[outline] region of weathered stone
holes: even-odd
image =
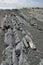
[[[15,49],[13,49],[12,57],[13,63],[13,65],[18,65],[18,58],[17,58],[15,53]]]
[[[13,28],[12,19],[11,21],[10,16],[9,18],[8,16],[4,18],[2,24],[2,29],[4,29]]]
[[[15,20],[12,19],[12,23],[14,27],[16,24]]]
[[[22,50],[24,45],[22,41],[20,41],[17,45],[15,49],[17,50],[18,49]]]
[[[43,65],[43,59],[41,59],[41,63],[40,61],[39,65]]]
[[[3,55],[7,56],[7,58],[11,56],[12,50],[13,48],[11,44],[4,50]]]
[[[18,38],[18,34],[15,34],[15,38]]]
[[[10,29],[7,30],[9,31],[5,33],[5,40],[4,38],[5,45],[9,45],[12,44],[13,40],[12,37],[13,39],[13,31]]]
[[[27,35],[25,35],[25,38],[27,42],[29,42],[33,40]]]
[[[3,55],[4,55],[6,65],[8,64],[9,65],[13,64],[12,57],[13,50],[13,46],[10,44],[4,51]]]
[[[15,49],[15,53],[17,57],[19,57],[21,53],[20,49],[17,49],[16,51]]]
[[[23,38],[23,42],[26,48],[27,46],[28,48],[28,45],[25,38]]]
[[[16,32],[15,26],[13,29],[13,32]]]
[[[34,45],[32,41],[30,42],[29,43],[29,44],[31,48],[31,49],[36,50],[36,48],[35,43]]]
[[[15,41],[15,45],[17,45],[20,41],[19,37],[18,36],[14,37],[16,38]]]
[[[33,37],[29,31],[27,29],[26,32],[30,37]]]
[[[19,59],[19,65],[29,65],[25,57],[25,55],[23,51],[22,51],[20,56]]]
[[[28,43],[28,44],[32,49],[36,49],[36,47],[31,38],[27,35],[26,34],[25,38]]]
[[[19,58],[19,65],[24,65],[24,56],[22,52]]]
[[[22,34],[25,35],[26,35],[26,32],[23,30],[22,29]]]

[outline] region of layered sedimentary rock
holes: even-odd
[[[38,41],[39,38],[40,41],[40,36],[42,35],[39,35],[39,37],[37,35],[38,33],[42,33],[43,29],[41,25],[41,28],[40,26],[42,23],[39,25],[37,24],[41,22],[36,22],[40,20],[39,19],[33,16],[37,15],[33,13],[32,15],[32,12],[28,12],[28,9],[27,12],[25,8],[25,10],[20,9],[22,10],[14,10],[12,15],[12,12],[9,13],[11,14],[7,14],[7,12],[4,17],[1,19],[3,19],[2,24],[0,27],[0,29],[3,31],[0,31],[4,33],[3,37],[4,37],[3,41],[4,39],[3,45],[5,46],[3,50],[2,55],[1,65],[31,65],[33,62],[33,65],[34,65],[34,62],[37,63],[35,65],[37,65],[39,63],[34,61],[36,61],[39,60],[39,56],[36,55],[39,53],[41,53],[39,55],[42,53],[39,51],[40,52],[36,51],[37,49],[36,48],[37,44],[39,49],[39,46],[37,42],[36,43],[36,38],[38,38],[37,41]],[[41,61],[40,65],[42,63]]]

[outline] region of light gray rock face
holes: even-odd
[[[32,56],[33,50],[31,50],[31,49],[36,49],[36,46],[34,44],[32,40],[32,36],[31,33],[29,31],[31,31],[32,30],[33,33],[33,28],[31,29],[32,26],[36,26],[37,27],[37,24],[36,23],[34,23],[34,21],[33,22],[32,21],[30,21],[31,18],[25,15],[24,15],[24,13],[20,13],[20,14],[17,12],[17,14],[16,15],[11,15],[11,16],[5,16],[5,18],[3,18],[2,29],[6,29],[7,30],[4,37],[4,43],[5,43],[5,45],[8,45],[6,47],[2,54],[3,55],[3,60],[2,62],[1,65],[31,65],[31,64],[29,64],[29,62],[28,61],[31,61],[31,57],[30,56]],[[40,62],[40,65],[42,64],[43,65],[43,62]],[[12,46],[13,45],[12,43],[14,43],[14,47]],[[27,31],[27,26],[29,31]],[[28,55],[30,53],[30,56]],[[16,13],[16,11],[14,11]],[[34,58],[34,56],[32,58]],[[27,11],[26,14],[27,14]],[[13,38],[14,38],[14,41]],[[24,27],[26,27],[24,28]],[[19,34],[21,34],[19,35]],[[13,37],[13,36],[15,36]],[[29,48],[29,47],[31,47]],[[30,48],[32,48],[30,49]],[[19,14],[19,15],[18,15]],[[30,18],[30,19],[29,18]],[[29,19],[29,20],[28,20]],[[31,24],[31,25],[30,24]],[[26,29],[25,29],[26,28]],[[28,51],[29,50],[29,51]],[[34,54],[33,54],[34,55]],[[37,54],[36,54],[37,55]],[[30,59],[29,58],[30,58]],[[33,61],[32,62],[33,62]]]
[[[4,50],[3,55],[4,56],[6,65],[9,64],[7,65],[11,65],[13,63],[12,60],[12,55],[13,51],[12,53],[13,49],[13,48],[11,44]]]
[[[29,65],[29,64],[26,59],[26,57],[23,51],[22,51],[20,56],[19,59],[19,65]]]
[[[25,38],[31,48],[32,49],[36,49],[36,47],[31,38],[27,35],[26,34]]]
[[[29,65],[25,57],[25,55],[23,51],[24,44],[22,43],[24,42],[20,42],[20,44],[19,42],[14,50],[13,48],[13,64],[16,65]],[[20,51],[20,56],[19,53],[19,49]],[[19,58],[19,62],[18,60]]]
[[[17,45],[15,49],[18,50],[16,49],[20,49],[21,52],[24,46],[23,42],[21,40]]]
[[[28,45],[25,38],[23,38],[23,42],[26,48],[27,47],[28,49]]]
[[[20,41],[20,39],[18,38],[16,39],[15,40],[15,45],[17,45]]]
[[[12,50],[13,48],[11,44],[4,50],[3,55],[4,55],[8,58],[9,57],[11,57]]]
[[[24,63],[24,56],[22,52],[19,58],[19,65],[23,65]]]
[[[15,30],[15,26],[13,30],[15,39],[15,45],[19,43],[20,41],[18,33],[16,29]]]
[[[18,44],[20,41],[18,34],[16,34],[15,37],[15,44]]]
[[[13,40],[13,32],[10,27],[8,30],[9,31],[5,33],[5,37],[4,41],[5,45],[9,45],[12,44]]]
[[[15,52],[17,57],[19,57],[20,56],[24,46],[22,41],[20,42],[16,45]]]
[[[15,53],[15,49],[13,49],[12,57],[13,63],[13,65],[18,65],[18,58],[17,58]]]
[[[29,42],[33,40],[27,35],[25,35],[25,39],[28,41],[26,42]]]
[[[23,13],[18,15],[16,17],[18,18],[19,22],[20,23],[26,26],[30,26],[29,23],[25,22],[28,20],[24,19],[28,17],[24,17],[25,15]],[[22,15],[23,14],[23,17]]]

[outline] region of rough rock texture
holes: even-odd
[[[3,31],[1,30],[1,27],[4,20],[3,20],[5,16],[7,14],[7,15],[10,15],[11,17],[10,16],[11,20],[13,20],[13,24],[17,30],[16,32],[14,31],[14,36],[17,33],[20,40],[23,39],[23,37],[25,37],[25,36],[27,33],[25,34],[26,30],[28,30],[29,33],[32,34],[30,35],[31,38],[31,35],[32,35],[32,39],[34,43],[36,46],[37,47],[37,50],[36,51],[31,49],[30,47],[28,49],[27,48],[25,54],[26,55],[27,64],[26,65],[30,64],[29,65],[43,65],[43,60],[41,61],[41,59],[43,59],[43,9],[34,9],[34,8],[32,9],[31,7],[30,9],[24,8],[23,9],[19,9],[19,10],[18,9],[15,9],[15,10],[13,9],[13,10],[0,10],[0,64],[2,62],[3,59],[2,59],[3,57],[2,57],[2,53],[5,48],[5,44],[4,44],[4,35],[6,31]],[[25,32],[22,31],[23,31],[18,29],[17,25],[19,25],[19,28],[21,27]],[[13,38],[13,42],[14,42],[13,45],[14,45],[16,37],[15,38]],[[23,32],[24,34],[22,34]],[[15,23],[15,22],[17,22]],[[14,28],[14,27],[13,27]],[[14,29],[15,30],[15,29]],[[26,62],[26,61],[25,62]]]

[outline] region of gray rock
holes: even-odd
[[[12,23],[14,27],[16,24],[15,20],[12,19]]]
[[[5,61],[3,61],[2,60],[1,65],[6,65]]]
[[[17,57],[19,57],[21,53],[20,49],[17,49],[16,51],[15,49],[15,53]]]
[[[9,18],[8,16],[4,18],[2,24],[2,29],[8,29],[9,27],[13,28],[12,19],[11,21],[10,16]]]
[[[3,53],[5,60],[6,65],[8,64],[9,65],[13,64],[12,57],[13,50],[13,46],[10,44],[4,51]]]
[[[5,61],[2,65],[11,65],[9,63]]]
[[[21,54],[19,58],[19,65],[29,65],[25,57],[25,56],[24,52],[21,52]]]
[[[20,26],[20,31],[22,31],[22,28]]]
[[[18,38],[18,34],[16,32],[15,37],[16,38]]]
[[[7,30],[9,31],[5,33],[5,38],[4,39],[5,45],[7,45],[12,44],[13,40],[13,30],[12,32],[11,28]]]
[[[20,41],[20,39],[16,39],[15,41],[15,45],[17,45]]]
[[[24,46],[23,42],[21,40],[17,45],[15,49],[17,50],[18,49],[22,50]]]
[[[13,48],[11,44],[3,51],[3,55],[7,56],[5,57],[7,58],[11,57],[12,50]]]
[[[15,26],[13,29],[13,32],[16,32]]]
[[[28,48],[28,45],[25,38],[22,39],[25,46],[26,47]]]
[[[43,59],[41,59],[41,63],[40,61],[39,65],[43,65]]]
[[[13,65],[18,65],[18,58],[17,58],[15,53],[15,49],[13,49],[12,57],[13,63]]]
[[[33,37],[29,31],[27,29],[26,32],[30,37]]]
[[[26,32],[23,30],[22,29],[22,34],[25,35],[26,35]]]
[[[26,34],[25,38],[31,48],[32,49],[36,49],[36,47],[31,38],[27,35]]]

